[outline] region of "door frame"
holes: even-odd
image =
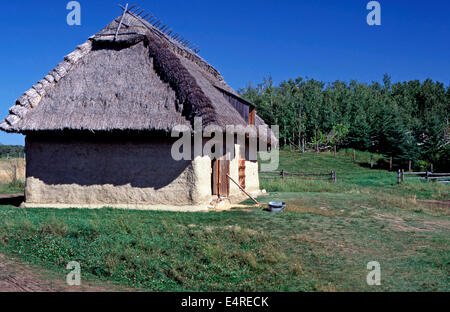
[[[212,162],[212,195],[216,195],[220,197],[229,197],[230,189],[230,182],[228,177],[226,176],[230,174],[230,160],[227,160],[225,156],[220,159],[214,159]]]

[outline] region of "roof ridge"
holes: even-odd
[[[151,23],[139,16],[129,11],[125,12],[130,16],[134,18],[144,25],[147,29],[151,31],[156,35],[162,38],[167,41],[171,44],[170,48],[171,48],[178,54],[195,63],[211,74],[219,80],[222,81],[224,80],[222,76],[219,71],[200,56],[196,53],[190,49],[184,46],[167,34],[151,24]],[[113,20],[118,24],[120,23],[117,18]]]
[[[181,44],[170,36],[144,19],[140,16],[129,11],[127,11],[125,15],[121,14],[110,22],[106,27],[91,37],[95,41],[123,42],[132,43],[136,43],[143,39],[149,31],[169,44],[166,46],[179,55],[190,61],[191,61],[210,74],[216,79],[223,83],[224,79],[218,70],[197,54],[187,47]],[[122,26],[117,33],[120,24]],[[139,22],[139,26],[135,24]]]
[[[174,32],[174,29],[166,23],[164,23],[151,12],[143,16],[141,15],[147,12],[133,5],[128,9],[128,4],[125,6],[119,5],[123,12],[120,18],[121,21],[116,31],[116,36],[122,24],[123,20],[127,13],[146,22],[148,24],[145,24],[148,28],[149,24],[152,28],[168,38],[170,38],[180,46],[188,49],[196,54],[200,51],[199,47],[195,45],[192,41],[188,40],[182,36],[178,33]],[[130,26],[124,24],[127,28]]]

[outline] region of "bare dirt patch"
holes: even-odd
[[[334,210],[325,205],[318,208],[311,207],[311,206],[300,200],[296,200],[294,201],[288,202],[287,205],[286,211],[290,212],[303,213],[309,213],[327,216],[335,216],[339,214],[340,213]]]
[[[426,220],[428,221],[424,221],[424,224],[433,228],[436,229],[450,230],[450,221],[444,220]]]
[[[450,208],[450,201],[445,201],[429,200],[419,200],[417,201],[421,202],[434,205],[447,207]]]
[[[26,265],[16,259],[0,254],[0,292],[104,292],[119,291],[108,287],[108,288],[97,286],[90,283],[86,282],[80,286],[68,286],[63,278],[59,279],[56,279],[45,277],[41,274],[37,273],[38,268]]]
[[[385,222],[394,230],[402,232],[432,232],[437,231],[446,230],[450,229],[450,222],[445,220],[430,220],[414,222],[420,226],[414,226],[406,222],[403,218],[390,214],[382,214],[376,213],[374,216],[375,219]]]
[[[447,215],[447,216],[450,215],[450,201],[427,200],[418,200],[418,202],[427,207],[427,208],[440,213]]]

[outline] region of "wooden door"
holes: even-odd
[[[230,172],[230,160],[221,159],[219,160],[213,160],[212,169],[213,169],[212,180],[212,194],[221,197],[229,197],[229,190],[230,182],[227,176]]]
[[[239,159],[239,182],[240,186],[244,189],[246,189],[246,178],[245,174],[246,164],[245,159]]]

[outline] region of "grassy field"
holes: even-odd
[[[340,152],[335,158],[332,153],[321,153],[317,155],[314,153],[301,154],[296,152],[280,151],[280,163],[279,170],[283,169],[290,172],[309,173],[329,173],[333,170],[337,170],[337,176],[339,183],[335,184],[324,181],[319,181],[303,180],[293,177],[288,176],[283,184],[281,179],[264,179],[272,175],[263,175],[261,186],[269,191],[292,192],[321,192],[344,193],[361,193],[382,194],[382,196],[389,196],[407,198],[434,199],[439,200],[450,200],[450,186],[439,183],[426,183],[422,181],[414,181],[399,185],[397,182],[397,172],[390,172],[386,170],[370,170],[370,153],[364,152],[357,152],[357,159],[355,163],[353,160],[353,152]],[[378,155],[373,155],[375,164],[381,157]]]
[[[23,184],[22,183],[14,184],[10,183],[8,184],[0,184],[0,195],[5,194],[14,194],[24,192]]]
[[[30,262],[42,265],[64,276],[66,264],[70,261],[81,262],[83,277],[119,282],[124,285],[155,291],[411,291],[450,291],[450,219],[449,206],[443,203],[439,205],[420,200],[449,200],[449,185],[417,182],[397,186],[395,174],[380,170],[371,170],[358,163],[353,163],[351,156],[343,153],[336,158],[326,153],[318,155],[281,152],[281,169],[297,172],[309,172],[337,170],[339,182],[335,184],[324,181],[308,181],[289,179],[285,182],[262,179],[262,186],[271,194],[260,198],[262,202],[281,200],[287,202],[287,210],[280,214],[272,214],[253,207],[249,202],[231,211],[206,213],[179,213],[132,211],[106,209],[98,210],[84,210],[20,209],[4,206],[0,208],[0,251],[20,256]],[[366,285],[367,265],[369,261],[378,261],[381,266],[382,286]]]
[[[14,158],[10,159],[0,158],[0,194],[4,194],[15,193],[23,191],[23,182],[25,179],[25,160],[23,159]],[[16,183],[11,183],[14,179],[14,173],[17,179]]]

